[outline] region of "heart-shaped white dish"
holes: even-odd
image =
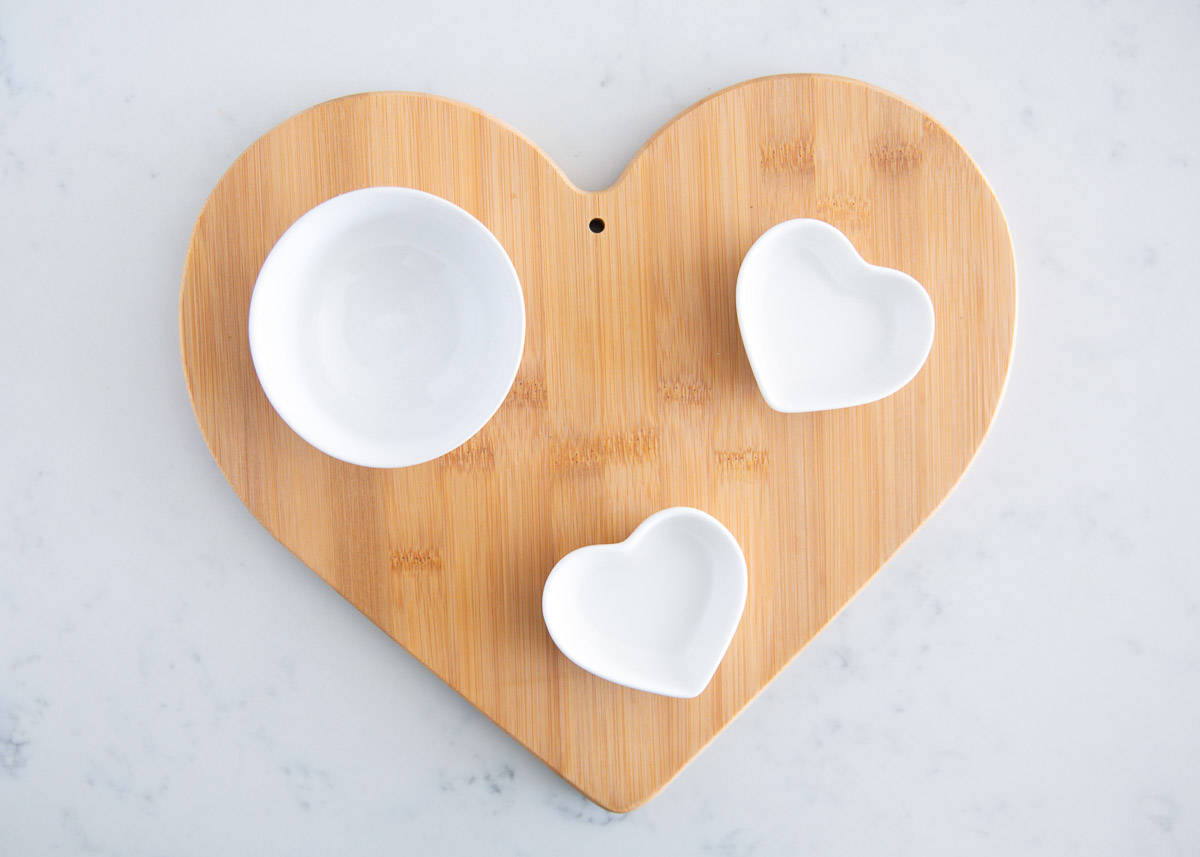
[[[933,341],[935,321],[932,302],[923,286],[903,271],[866,263],[843,232],[823,221],[803,218],[782,222],[763,233],[747,252],[737,276],[736,301],[741,336],[757,383],[765,400],[774,410],[791,413],[827,410],[865,404],[889,396],[909,383],[925,363]]]
[[[610,681],[641,690],[673,697],[690,698],[699,695],[710,682],[739,624],[747,596],[747,573],[744,555],[734,536],[717,520],[702,511],[687,507],[671,507],[648,517],[623,543],[585,546],[565,555],[553,568],[544,586],[542,614],[551,637],[563,654],[584,669]]]

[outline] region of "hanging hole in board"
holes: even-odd
[[[591,232],[598,234],[604,231],[605,227],[605,223],[603,219],[596,216],[595,218],[591,219],[588,226]]]

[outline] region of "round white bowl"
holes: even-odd
[[[305,213],[278,240],[260,270],[250,302],[248,332],[253,364],[270,404],[299,436],[328,455],[360,466],[400,468],[437,458],[468,440],[493,416],[511,388],[522,356],[525,327],[523,296],[517,274],[504,248],[489,230],[465,210],[437,196],[409,188],[374,187],[338,195]]]

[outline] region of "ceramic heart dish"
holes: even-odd
[[[696,104],[656,133],[609,189],[582,192],[528,139],[471,107],[420,93],[372,93],[325,103],[295,116],[251,145],[221,178],[196,222],[184,269],[180,329],[185,372],[198,422],[215,459],[245,506],[292,552],[423,663],[584,793],[610,810],[629,810],[654,794],[730,721],[841,608],[948,494],[975,454],[991,422],[1007,376],[1015,314],[1015,282],[1009,236],[999,206],[975,164],[942,127],[912,106],[864,83],[822,76],[786,75],[742,83]],[[490,421],[467,443],[424,464],[375,470],[337,461],[305,442],[274,411],[256,377],[246,334],[251,291],[270,248],[307,211],[339,194],[371,186],[409,187],[435,195],[464,209],[500,241],[519,278],[525,305],[525,338],[515,384]],[[865,260],[906,272],[924,287],[936,313],[937,331],[925,363],[908,384],[876,402],[820,412],[779,413],[765,402],[738,331],[737,271],[752,243],[772,226],[796,218],[819,218],[844,233]],[[557,561],[583,546],[619,543],[653,512],[679,505],[702,509],[724,524],[744,553],[749,582],[743,617],[711,680],[695,698],[672,698],[614,684],[579,668],[555,646],[542,618],[542,589]]]
[[[736,294],[738,316],[744,345],[760,389],[771,408],[788,413],[828,410],[866,404],[890,395],[908,384],[923,365],[932,346],[935,323],[933,305],[922,285],[902,271],[865,263],[845,235],[825,222],[803,217],[776,225],[759,238],[748,252],[739,271]]]
[[[631,688],[687,699],[699,695],[712,678],[735,632],[748,594],[745,558],[735,539],[722,524],[700,510],[683,507],[663,510],[649,517],[621,544],[587,546],[573,551],[556,564],[544,586],[542,604],[547,628],[556,645],[575,663],[594,674]]]

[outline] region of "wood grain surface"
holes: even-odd
[[[615,811],[631,810],[657,792],[789,662],[939,504],[969,464],[991,422],[1008,374],[1015,322],[1015,277],[1010,240],[1001,210],[979,170],[944,128],[904,101],[861,82],[819,75],[785,75],[749,81],[712,95],[670,122],[641,149],[615,184],[599,192],[581,192],[532,142],[470,106],[423,94],[373,92],[324,103],[291,118],[250,146],[221,179],[198,217],[184,268],[180,318],[183,362],[196,416],[213,455],[240,498],[272,534],[400,644],[596,803]],[[246,335],[248,302],[259,267],[277,238],[304,212],[335,194],[372,185],[412,186],[452,200],[488,225],[510,254],[523,285],[528,323],[524,356],[513,390],[490,423],[464,446],[433,462],[405,469],[372,470],[335,461],[306,444],[272,411],[255,377]],[[843,229],[867,261],[905,270],[927,287],[936,309],[937,331],[930,358],[912,384],[878,403],[839,411],[786,415],[769,410],[758,391],[739,338],[733,293],[740,260],[755,238],[780,220],[817,217]],[[671,699],[617,686],[579,670],[553,647],[540,615],[541,586],[556,560],[579,545],[623,540],[645,516],[671,505],[696,506],[723,521],[746,551],[750,593],[742,623],[710,687],[694,700]]]

